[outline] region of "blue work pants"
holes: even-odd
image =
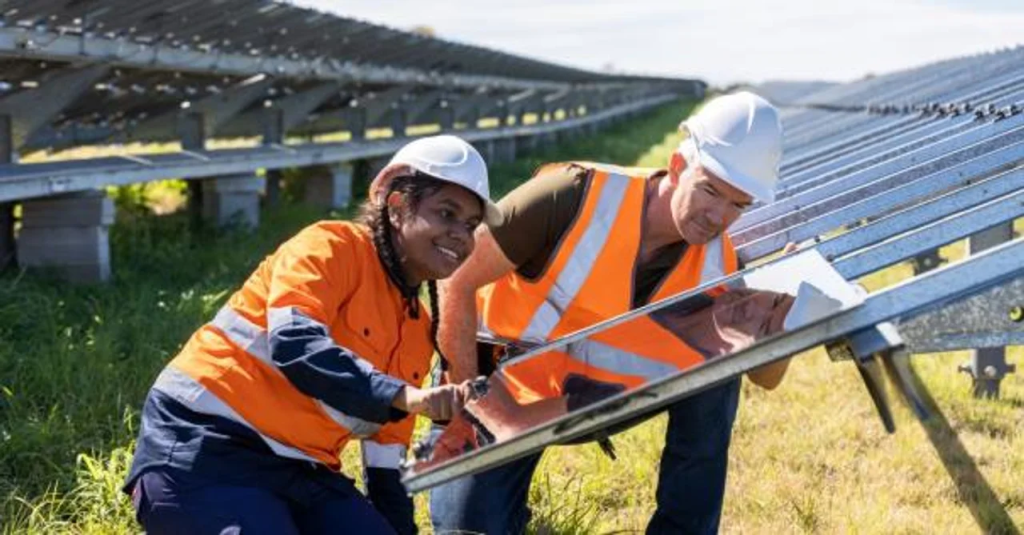
[[[385,519],[354,486],[347,493],[335,485],[324,485],[314,479],[303,477],[301,473],[288,482],[260,487],[225,484],[208,481],[184,471],[166,468],[156,468],[145,471],[136,481],[132,494],[138,520],[149,535],[179,534],[258,535],[287,535],[341,533],[376,534],[391,534],[396,533]]]

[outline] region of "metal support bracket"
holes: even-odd
[[[926,405],[914,385],[910,369],[909,352],[895,325],[889,322],[883,322],[871,328],[862,330],[826,344],[826,350],[833,361],[852,360],[856,365],[887,432],[891,433],[895,432],[895,423],[884,384],[883,377],[883,369],[907,406],[923,421],[929,418],[929,414]]]

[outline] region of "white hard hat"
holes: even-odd
[[[385,170],[399,166],[407,166],[434,178],[464,187],[479,197],[484,205],[484,221],[489,224],[498,224],[502,219],[501,212],[490,199],[487,167],[482,157],[476,149],[461,138],[451,135],[438,135],[421,138],[406,144],[393,156]],[[394,174],[381,171],[370,185],[371,198],[388,185]]]
[[[683,125],[690,133],[697,150],[700,164],[715,175],[764,203],[771,203],[774,199],[782,152],[782,128],[777,109],[766,100],[750,92],[738,92],[713,99]]]

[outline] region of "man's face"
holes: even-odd
[[[708,243],[731,225],[754,200],[751,196],[712,174],[698,164],[692,173],[682,173],[672,176],[677,185],[671,199],[671,210],[674,223],[682,238],[688,243],[697,245]]]

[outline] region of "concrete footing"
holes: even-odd
[[[111,272],[108,230],[113,223],[115,211],[113,201],[100,191],[65,196],[32,200],[22,202],[22,224],[17,241],[17,254],[19,263],[24,267],[53,269],[72,282],[93,283],[109,280]]]
[[[343,209],[349,206],[352,200],[353,166],[348,163],[341,163],[319,168],[304,179],[305,192],[304,203],[326,209]]]
[[[251,174],[243,174],[203,180],[202,185],[202,214],[204,219],[219,226],[240,225],[251,228],[258,226],[259,220],[260,197],[264,190],[265,178]]]

